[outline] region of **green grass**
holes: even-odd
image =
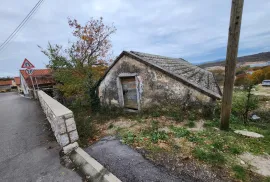
[[[135,143],[134,142],[136,138],[136,134],[135,136],[132,132],[128,132],[124,134],[122,138],[123,138],[124,143],[129,144]]]
[[[246,181],[247,176],[247,172],[245,168],[239,165],[235,165],[231,167],[233,168],[232,169],[236,178],[242,180],[242,181]]]
[[[227,161],[226,160],[223,154],[217,151],[212,150],[210,151],[205,150],[201,148],[196,147],[193,151],[194,156],[198,158],[198,159],[209,163],[216,164],[223,164]]]
[[[159,139],[160,140],[167,140],[169,138],[167,134],[163,131],[159,131],[155,130],[157,131],[153,131],[150,133],[149,134],[152,142],[157,143]]]
[[[158,131],[158,121],[154,120],[152,120],[151,126],[150,128],[146,128],[141,131],[141,132],[136,135],[130,132],[125,132],[127,133],[122,134],[122,137],[125,143],[130,144],[134,143],[135,141],[139,142],[143,142],[146,140],[144,140],[145,138],[150,139],[151,142],[156,143],[160,140],[164,140],[164,141],[168,139],[169,138],[168,134],[164,131]]]
[[[242,147],[235,145],[237,146],[230,146],[228,149],[230,153],[236,155],[240,154],[244,152],[243,148],[240,148]]]
[[[184,118],[183,113],[179,111],[172,111],[174,112],[170,112],[168,115],[168,116],[173,118],[176,122],[183,122]]]
[[[128,132],[122,135],[122,140],[123,138],[124,143],[129,144],[131,144],[135,142],[148,142],[148,140],[143,140],[145,139],[149,139],[152,143],[156,143],[160,140],[166,141],[169,137],[168,134],[163,131],[151,130],[145,130],[140,133],[136,135],[131,132]]]
[[[161,113],[157,111],[154,111],[151,113],[152,117],[160,117],[161,115]]]
[[[195,122],[194,121],[190,121],[184,126],[189,126],[187,127],[191,128],[195,127]]]
[[[83,111],[79,111],[81,112],[74,112],[75,122],[76,120],[76,125],[79,136],[79,145],[83,146],[87,146],[88,145],[88,141],[89,139],[94,137],[96,133],[97,132],[95,127],[93,123],[93,119],[92,118],[87,116],[87,112]]]
[[[270,182],[270,177],[266,177],[264,181],[262,182]]]
[[[171,130],[174,131],[175,137],[179,138],[182,137],[189,136],[190,135],[190,131],[189,131],[185,128],[181,127],[177,127],[171,126]]]
[[[194,157],[207,163],[220,166],[220,165],[225,163],[230,165],[235,164],[235,160],[240,153],[249,152],[258,155],[262,154],[265,152],[270,154],[270,123],[249,123],[249,125],[244,125],[238,122],[231,123],[229,127],[233,128],[229,131],[218,131],[212,128],[217,123],[208,121],[206,122],[207,128],[203,131],[195,133],[190,133],[184,136],[191,142],[195,143],[196,147],[193,149],[193,153]],[[246,129],[249,131],[253,131],[264,135],[264,138],[249,138],[232,132],[237,129]],[[236,178],[241,179],[241,180],[246,179],[246,169],[243,168],[236,165],[232,169],[235,173]]]
[[[219,121],[217,120],[207,120],[206,122],[205,120],[204,126],[205,128],[218,127],[219,127]]]
[[[108,129],[110,129],[114,127],[115,126],[111,123],[108,127]]]

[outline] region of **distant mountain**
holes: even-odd
[[[237,64],[244,64],[248,62],[263,62],[270,61],[270,52],[263,52],[261,53],[255,54],[246,56],[238,57],[237,62]],[[213,61],[201,64],[202,65],[199,65],[200,67],[205,68],[217,66],[225,66],[225,60],[216,60],[218,61]]]

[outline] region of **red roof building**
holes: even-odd
[[[12,83],[12,80],[7,80],[1,81],[0,79],[0,86],[6,86],[10,85],[11,87]]]
[[[33,82],[35,86],[47,85],[51,85],[55,83],[55,82],[52,76],[52,72],[51,69],[34,69],[32,76],[31,74]],[[26,70],[20,70],[20,72],[26,82],[28,86],[28,87],[32,87],[32,82],[30,76],[24,71]]]
[[[14,77],[14,80],[17,86],[20,86],[21,84],[21,82],[20,77]]]
[[[12,80],[0,80],[0,92],[5,92],[10,90],[12,86]]]

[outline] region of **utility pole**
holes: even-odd
[[[226,58],[225,75],[225,79],[224,84],[222,101],[221,116],[221,120],[220,129],[223,130],[228,130],[229,128],[229,121],[231,112],[232,102],[233,89],[235,76],[236,64],[238,51],[240,32],[241,26],[242,14],[244,2],[244,0],[232,0],[230,23],[228,41]]]

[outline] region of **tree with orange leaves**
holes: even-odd
[[[254,71],[251,76],[252,77],[250,77],[254,84],[258,84],[262,82],[264,79],[264,75],[265,77],[263,70],[261,69]]]
[[[74,29],[73,30],[73,36],[77,38],[77,40],[69,49],[69,51],[74,59],[79,60],[81,64],[86,65],[102,65],[106,64],[106,59],[110,49],[112,47],[111,42],[109,38],[109,36],[115,32],[116,30],[114,26],[108,26],[104,25],[103,20],[102,18],[96,20],[92,18],[83,26],[75,19],[74,20],[68,19],[69,26]]]
[[[58,45],[52,45],[49,43],[46,50],[40,47],[42,52],[49,58],[49,63],[48,67],[53,70],[53,75],[58,84],[56,87],[60,92],[62,96],[61,100],[71,100],[72,105],[79,102],[79,106],[84,105],[89,105],[94,100],[95,84],[103,74],[107,67],[109,60],[110,62],[109,54],[112,46],[111,44],[110,37],[117,29],[113,26],[108,26],[104,24],[102,18],[96,20],[92,18],[82,26],[76,19],[70,19],[69,17],[68,22],[69,26],[73,29],[72,33],[75,39],[75,42],[70,42],[70,46],[63,50],[62,46]],[[70,105],[67,102],[66,105]]]

